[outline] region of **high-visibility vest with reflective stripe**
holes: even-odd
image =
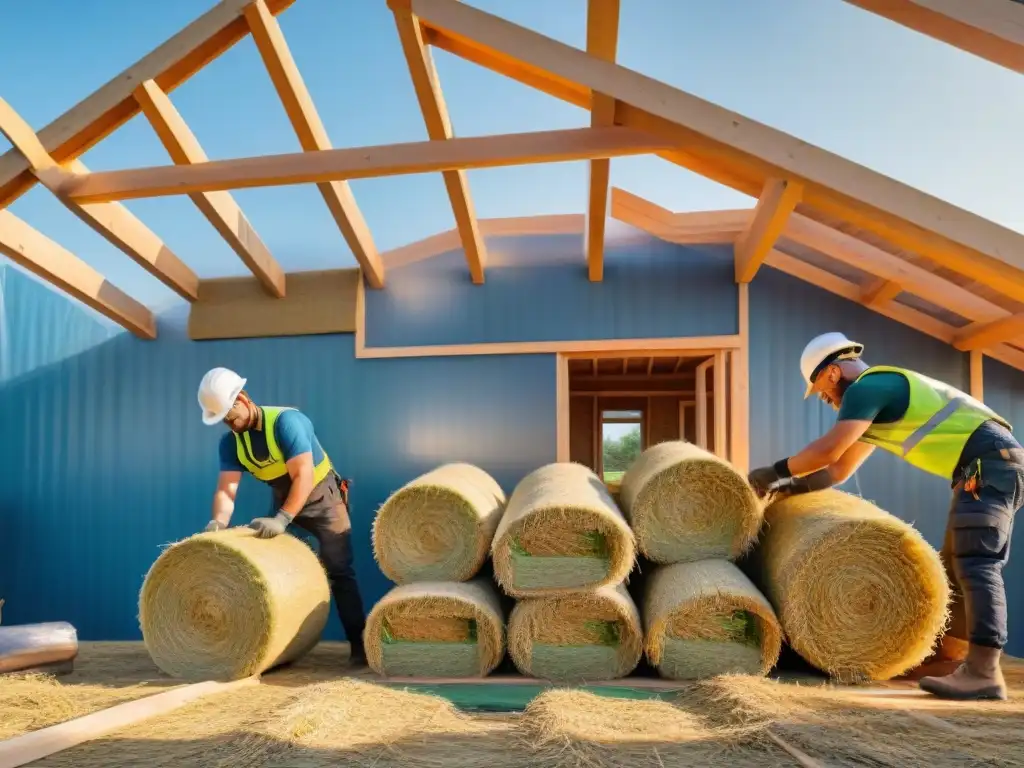
[[[241,434],[234,433],[237,457],[242,465],[257,479],[268,483],[289,474],[285,458],[276,441],[274,426],[279,415],[283,412],[294,408],[262,406],[264,422],[263,427],[269,455],[266,460],[256,460],[248,431]],[[313,485],[319,484],[332,469],[332,464],[325,450],[323,458],[314,468]]]
[[[1011,424],[979,401],[955,388],[914,371],[890,366],[874,366],[862,373],[856,381],[873,373],[888,372],[900,374],[907,379],[910,389],[909,404],[903,417],[896,422],[883,424],[873,423],[860,439],[899,456],[912,465],[927,472],[950,479],[966,443],[978,426],[989,420],[994,420],[1012,430]]]

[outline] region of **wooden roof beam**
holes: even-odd
[[[920,33],[941,41],[1018,73],[1024,74],[1024,5],[1006,0],[845,0],[851,4]]]
[[[866,306],[876,308],[886,305],[894,301],[899,294],[903,292],[902,286],[897,282],[876,277],[867,285],[861,291],[860,301]]]
[[[610,170],[610,158],[596,158],[588,162],[588,192],[587,215],[584,233],[584,247],[588,264],[588,276],[591,281],[600,282],[603,278],[605,235],[609,198]],[[620,0],[588,0],[587,23],[587,50],[589,54],[606,61],[614,61],[616,57],[620,11]],[[595,128],[615,125],[615,99],[605,94],[593,91],[591,109],[591,126]]]
[[[433,140],[444,140],[453,138],[452,127],[434,63],[424,40],[419,20],[412,9],[409,0],[387,0],[393,14],[414,87],[424,118],[429,138]],[[486,258],[486,247],[480,232],[465,170],[451,170],[442,173],[472,280],[476,284],[483,284]]]
[[[77,202],[121,200],[252,187],[315,183],[342,179],[371,178],[463,168],[480,168],[580,160],[591,158],[646,154],[669,145],[664,139],[627,127],[569,129],[353,148],[324,150],[228,160],[216,160],[192,165],[166,166],[96,173],[81,177],[62,178],[61,191]]]
[[[994,345],[1010,341],[1024,334],[1024,313],[1008,315],[992,322],[975,322],[958,332],[954,343],[957,348],[963,351],[986,350]]]
[[[426,37],[434,45],[545,92],[587,108],[594,90],[617,99],[616,122],[655,132],[673,141],[679,149],[659,154],[669,160],[750,195],[759,196],[767,178],[786,178],[803,184],[804,194],[800,208],[816,210],[877,234],[900,248],[914,252],[1024,302],[1024,236],[822,149],[624,67],[611,63],[455,0],[408,0],[413,11],[432,32]]]
[[[155,317],[147,308],[110,283],[92,267],[6,210],[0,210],[0,251],[15,263],[55,286],[142,338],[151,340],[157,337]]]
[[[190,198],[255,276],[270,295],[280,298],[285,295],[285,274],[230,194],[225,191],[191,193]],[[135,90],[135,98],[174,162],[185,166],[207,162],[208,158],[198,141],[164,91],[152,80],[146,80]]]
[[[169,93],[248,34],[248,27],[242,16],[243,8],[252,0],[222,0],[217,5],[39,131],[40,143],[57,163],[65,164],[79,156],[140,112],[132,93],[139,82],[154,80],[164,91]],[[0,157],[0,208],[6,207],[32,187],[37,181],[26,159],[20,152],[10,150]],[[267,7],[272,14],[280,14],[296,0],[269,0]]]
[[[71,177],[88,173],[88,169],[79,160],[73,160],[65,167],[60,166],[49,154],[39,138],[26,122],[4,101],[0,98],[0,130],[26,160],[33,173],[70,211],[172,290],[190,302],[198,298],[198,276],[185,264],[147,227],[121,204],[112,202],[80,204],[67,198],[60,193],[61,186]]]
[[[749,283],[782,233],[790,216],[799,202],[802,194],[801,184],[784,179],[771,178],[767,180],[756,205],[749,225],[745,231],[741,233],[734,246],[735,277],[736,283]]]
[[[281,30],[271,10],[268,0],[249,0],[244,9],[244,15],[265,65],[304,151],[325,150],[331,149],[331,143]],[[370,286],[376,288],[384,287],[384,267],[367,225],[348,184],[344,181],[330,181],[317,184],[319,190]]]

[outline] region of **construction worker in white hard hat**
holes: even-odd
[[[249,525],[263,538],[283,534],[292,523],[313,535],[319,542],[320,558],[328,577],[340,620],[351,646],[351,664],[366,664],[363,637],[365,618],[361,596],[354,569],[348,503],[348,482],[339,477],[315,433],[310,418],[295,408],[257,405],[245,391],[246,380],[227,368],[218,367],[207,372],[200,383],[198,397],[204,424],[225,423],[231,430],[221,438],[219,450],[220,472],[213,499],[211,519],[205,530],[213,533],[227,527],[233,513],[237,489],[243,472],[248,472],[271,487],[274,515],[253,519]]]
[[[967,642],[966,659],[948,675],[921,677],[919,687],[937,696],[952,699],[1006,699],[1006,687],[998,661],[1007,640],[1007,606],[1002,571],[1008,560],[1014,514],[1024,503],[1024,450],[1012,434],[1009,422],[964,392],[913,371],[891,366],[868,366],[862,359],[863,345],[833,331],[810,340],[799,361],[808,396],[815,394],[838,411],[837,423],[829,432],[794,455],[750,472],[749,482],[762,497],[773,490],[787,495],[821,490],[846,481],[878,446],[920,469],[943,478],[952,484],[952,500],[942,554],[960,608],[954,603],[949,649],[958,640]]]

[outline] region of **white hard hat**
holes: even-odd
[[[844,334],[837,332],[829,332],[818,336],[811,340],[805,347],[801,355],[800,362],[801,373],[807,386],[804,398],[811,394],[815,377],[823,368],[832,363],[843,360],[856,359],[860,357],[864,348],[863,344],[848,339]]]
[[[198,401],[203,411],[202,418],[205,425],[212,425],[221,422],[230,410],[239,394],[246,384],[246,380],[230,369],[217,367],[208,371],[204,376],[199,386],[198,395]]]

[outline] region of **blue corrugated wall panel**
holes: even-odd
[[[161,324],[159,341],[146,343],[125,335],[26,377],[0,391],[5,438],[0,444],[0,463],[9,479],[0,485],[0,541],[3,545],[5,620],[11,623],[51,620],[73,621],[84,639],[130,639],[138,637],[136,603],[141,580],[163,545],[197,531],[206,522],[217,471],[217,443],[222,428],[202,426],[195,394],[201,375],[213,365],[230,365],[249,379],[247,387],[260,402],[298,406],[309,414],[323,443],[343,474],[355,478],[351,496],[358,573],[368,605],[383,595],[389,584],[373,563],[369,524],[387,495],[418,474],[448,460],[470,460],[492,473],[508,492],[525,473],[555,458],[555,365],[554,356],[431,358],[356,361],[352,335],[194,343],[185,338],[182,317]],[[245,521],[268,510],[269,493],[250,478],[244,479],[235,520]],[[341,637],[340,625],[332,614],[328,637]]]
[[[816,400],[803,401],[804,384],[799,371],[799,358],[805,343],[819,333],[836,330],[865,344],[865,362],[910,367],[965,390],[969,388],[969,357],[945,344],[844,299],[766,267],[750,285],[750,402],[751,466],[762,466],[794,453],[829,430],[835,422],[835,411]],[[950,502],[949,484],[914,468],[879,449],[867,461],[842,489],[864,496],[890,512],[914,524],[934,547],[941,548]],[[1024,569],[1013,563],[1007,573],[1007,589],[1011,620],[1010,652],[1024,654],[1024,580],[1012,576]],[[1022,375],[1000,367],[1004,374],[986,381],[986,401],[998,409],[1016,406],[1024,423],[1024,398],[1000,399],[1024,382]],[[1024,526],[1018,526],[1014,548],[1024,550]]]
[[[686,247],[652,239],[640,243],[612,245],[606,250],[604,282],[590,283],[580,235],[490,238],[485,284],[472,285],[461,249],[388,271],[387,290],[366,292],[366,343],[370,347],[529,341],[544,341],[720,335],[737,333],[737,294],[734,282],[731,249],[719,247]]]

